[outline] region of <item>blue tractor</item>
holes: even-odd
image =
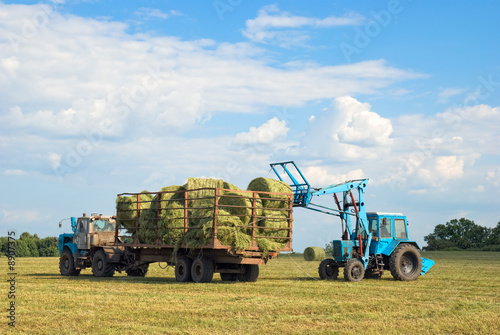
[[[385,270],[389,270],[395,280],[409,281],[414,280],[423,275],[434,265],[434,261],[421,257],[419,252],[420,248],[418,244],[410,238],[407,219],[404,215],[394,213],[366,212],[363,196],[368,183],[368,179],[351,180],[346,182],[317,189],[312,188],[302,173],[293,161],[269,164],[281,181],[287,176],[292,182],[291,186],[294,193],[294,207],[301,207],[339,217],[342,225],[342,239],[332,241],[333,251],[333,258],[327,258],[320,263],[318,272],[321,279],[331,280],[338,278],[339,268],[343,267],[345,281],[357,282],[365,278],[380,278]],[[332,195],[337,208],[331,208],[311,202],[314,196]],[[282,167],[282,175],[277,171]]]

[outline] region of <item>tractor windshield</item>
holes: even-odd
[[[93,227],[95,232],[105,232],[114,231],[115,229],[115,224],[106,220],[98,219],[93,222],[94,227]]]

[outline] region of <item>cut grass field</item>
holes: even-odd
[[[7,326],[8,290],[6,279],[7,258],[0,258],[4,269],[0,294],[2,315],[0,333],[59,334],[230,334],[297,334],[354,333],[410,334],[500,334],[500,252],[428,252],[422,256],[436,260],[436,265],[424,276],[413,282],[395,282],[387,271],[380,280],[366,279],[358,283],[349,283],[341,279],[334,281],[319,281],[317,272],[318,262],[305,262],[301,255],[283,255],[261,267],[259,280],[254,283],[224,283],[216,273],[212,284],[176,283],[172,267],[166,270],[153,263],[146,278],[130,278],[123,274],[117,274],[112,278],[93,278],[89,269],[83,271],[79,277],[63,277],[59,275],[58,258],[20,258],[16,260],[16,329]]]

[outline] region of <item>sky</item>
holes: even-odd
[[[92,212],[114,215],[116,195],[123,192],[157,191],[165,185],[184,184],[188,177],[219,177],[244,189],[256,176],[275,178],[268,164],[294,160],[314,188],[358,178],[370,178],[365,197],[367,211],[404,213],[408,218],[411,237],[422,245],[435,226],[463,216],[489,228],[500,222],[500,61],[500,4],[496,1],[258,1],[236,0],[194,1],[139,1],[59,0],[55,1],[0,1],[0,186],[0,233],[29,231],[43,237],[70,231],[68,224],[58,229],[59,220]],[[298,207],[294,211],[293,248],[299,253],[309,246],[321,246],[341,236],[339,219]],[[318,198],[317,202],[333,206],[332,198]]]

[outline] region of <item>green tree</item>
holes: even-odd
[[[426,250],[441,250],[454,247],[462,249],[481,248],[487,245],[491,239],[492,229],[475,224],[474,221],[464,218],[458,220],[456,219],[451,220],[444,225],[440,224],[435,227],[434,232],[424,237],[424,239],[428,244]]]
[[[55,257],[59,256],[58,246],[57,238],[53,237],[49,237],[41,239],[38,242],[38,252],[40,257]]]

